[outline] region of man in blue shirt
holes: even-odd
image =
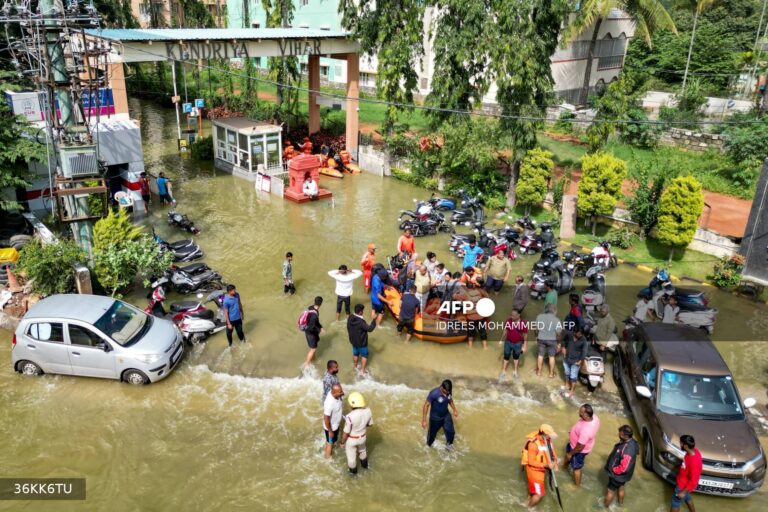
[[[158,192],[162,204],[166,202],[171,203],[174,201],[170,193],[169,187],[170,183],[169,179],[165,177],[163,172],[160,172],[158,177],[156,181],[157,182]]]
[[[378,273],[374,273],[371,282],[371,293],[372,315],[372,319],[376,319],[376,325],[379,327],[383,318],[384,308],[384,302],[386,302],[386,298],[384,295],[384,283]]]
[[[462,268],[473,267],[477,266],[478,258],[485,253],[480,247],[476,245],[476,238],[474,235],[470,235],[468,242],[468,244],[466,244],[462,247],[464,254]]]
[[[452,419],[448,409],[450,407],[453,411],[453,416],[458,417],[458,412],[452,398],[452,381],[447,379],[442,382],[441,386],[432,390],[428,395],[423,407],[422,424],[422,428],[427,429],[427,414],[429,411],[429,427],[427,439],[427,446],[431,446],[433,443],[439,430],[442,428],[445,434],[448,449],[452,449],[455,432]]]
[[[223,301],[223,306],[224,314],[227,326],[226,333],[229,347],[232,347],[233,337],[233,330],[236,330],[239,339],[243,344],[246,340],[242,327],[243,317],[243,309],[239,294],[236,291],[236,287],[231,284],[227,286],[227,294]]]
[[[399,321],[397,327],[398,337],[405,328],[406,334],[405,341],[410,343],[410,339],[414,332],[415,315],[420,311],[420,300],[415,296],[416,286],[412,284],[410,287],[402,297],[401,300],[399,315]]]

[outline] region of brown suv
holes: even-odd
[[[754,406],[755,399],[747,399],[742,403],[728,367],[715,347],[701,329],[661,323],[646,323],[627,328],[617,351],[613,372],[615,380],[624,390],[644,444],[643,465],[672,483],[684,454],[679,445],[679,437],[684,434],[693,435],[703,458],[703,470],[697,491],[704,493],[740,497],[751,495],[763,484],[766,468],[766,459],[756,434],[746,420],[745,409]]]

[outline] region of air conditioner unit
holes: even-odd
[[[60,159],[62,175],[66,178],[75,178],[93,176],[99,174],[95,145],[84,145],[78,146],[60,147]]]

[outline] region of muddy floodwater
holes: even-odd
[[[398,211],[426,192],[397,181],[363,174],[338,181],[323,177],[322,185],[334,192],[334,201],[297,205],[255,191],[253,184],[176,154],[174,114],[150,103],[133,101],[133,114],[141,121],[147,167],[153,174],[162,170],[172,178],[179,211],[188,214],[203,231],[197,238],[206,254],[205,261],[238,287],[244,306],[247,343],[228,350],[223,332],[188,353],[178,369],[164,382],[139,388],[111,381],[68,377],[24,378],[10,370],[10,333],[4,332],[0,352],[0,469],[6,477],[86,477],[88,502],[0,502],[0,510],[340,510],[516,510],[525,507],[526,485],[519,458],[525,435],[546,420],[561,434],[555,447],[563,454],[568,430],[577,419],[578,403],[591,402],[602,422],[599,438],[585,466],[582,489],[575,489],[566,470],[559,473],[566,512],[599,511],[606,481],[602,468],[620,425],[631,421],[623,398],[609,376],[592,397],[580,384],[572,401],[559,397],[560,378],[535,377],[533,350],[524,355],[520,380],[496,384],[502,359],[498,331],[490,333],[489,348],[416,342],[406,345],[396,337],[391,317],[370,335],[370,378],[358,380],[351,368],[351,353],[344,322],[334,322],[334,282],[326,273],[344,263],[355,269],[369,242],[377,243],[379,260],[395,252]],[[370,470],[351,480],[341,450],[329,461],[322,457],[320,369],[328,359],[338,359],[345,392],[362,391],[368,400],[376,424],[369,432]],[[757,398],[757,411],[766,413],[768,354],[765,341],[717,341],[717,345],[734,374],[742,396]],[[447,453],[441,433],[434,448],[427,449],[420,423],[422,405],[428,391],[446,377],[452,378],[458,411],[456,451]],[[762,334],[767,329],[765,307],[713,289],[707,293],[720,312],[716,332],[732,332],[749,322]],[[672,487],[638,465],[623,510],[668,511]],[[316,294],[327,298],[320,317],[327,331],[320,341],[318,371],[302,377],[300,367],[308,347],[295,321]],[[646,284],[651,276],[626,265],[607,273],[608,283],[628,286],[609,289],[607,300],[618,323],[636,302],[633,292]],[[695,495],[698,511],[737,508],[743,512],[768,510],[768,489],[764,486],[755,496],[741,500]],[[451,270],[458,270],[460,261],[448,250],[447,235],[417,239],[417,252],[435,251]],[[298,294],[286,297],[282,294],[281,265],[286,250],[294,252],[293,272]],[[187,238],[167,225],[164,211],[156,210],[141,223],[154,227],[167,240]],[[502,320],[512,305],[508,289],[496,299],[495,320]],[[516,261],[515,270],[529,276],[533,256]],[[371,306],[358,279],[352,301]],[[547,495],[538,510],[558,511],[556,499]],[[751,418],[765,448],[768,437],[759,419]],[[144,307],[146,291],[137,291],[127,298]],[[526,319],[541,311],[541,303],[532,303],[526,311]],[[561,297],[560,315],[565,313],[565,298]]]

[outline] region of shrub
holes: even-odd
[[[517,201],[522,205],[526,206],[526,213],[530,213],[530,206],[539,205],[544,201],[547,191],[547,187],[548,181],[554,169],[554,163],[552,159],[553,154],[540,148],[536,148],[527,151],[521,163],[519,179],[516,186],[517,192]]]
[[[35,291],[43,295],[47,295],[71,292],[75,290],[75,283],[73,265],[87,262],[87,257],[83,250],[72,240],[63,240],[55,244],[42,245],[39,240],[34,240],[21,250],[18,268],[26,273],[27,278],[33,281],[32,286]]]
[[[637,147],[642,148],[651,149],[657,146],[661,131],[657,125],[647,124],[648,118],[642,108],[633,108],[628,111],[627,116],[630,122],[620,126],[620,137],[622,141]]]
[[[579,183],[577,205],[579,213],[585,217],[594,219],[596,215],[611,215],[617,203],[621,197],[621,188],[623,181],[627,175],[627,166],[626,162],[604,152],[585,155],[581,160],[582,176]],[[593,236],[596,227],[593,223]]]
[[[606,234],[605,239],[607,241],[614,246],[624,249],[630,249],[639,239],[639,237],[632,229],[626,228],[612,229]]]
[[[563,198],[568,187],[570,182],[570,170],[567,170],[560,179],[555,180],[552,189],[553,200],[554,206],[557,212],[560,213],[562,212],[562,208]]]
[[[191,151],[191,155],[194,160],[208,161],[212,161],[214,157],[213,142],[211,135],[206,137],[198,138],[190,147]]]
[[[675,177],[661,196],[659,208],[657,237],[661,243],[670,247],[670,261],[674,253],[674,247],[685,247],[693,240],[698,224],[698,219],[703,209],[703,197],[701,184],[691,176]]]
[[[572,112],[565,110],[560,112],[558,119],[554,124],[552,129],[556,132],[568,134],[573,133],[573,124],[569,121],[576,118],[576,115]]]
[[[735,286],[741,281],[741,274],[744,264],[744,258],[740,255],[735,255],[728,257],[724,257],[713,265],[713,273],[706,278],[719,288],[725,288]]]

